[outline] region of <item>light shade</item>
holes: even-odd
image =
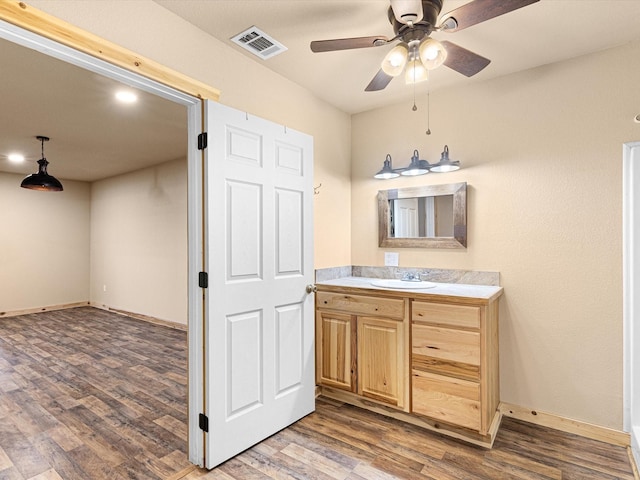
[[[391,156],[388,153],[384,162],[383,167],[379,172],[374,175],[374,178],[379,179],[389,179],[399,177],[399,173],[395,172],[392,168],[391,162],[392,162]]]
[[[44,142],[49,140],[49,137],[39,136],[35,137],[42,142],[42,158],[37,162],[39,166],[37,173],[31,174],[24,178],[20,186],[27,189],[45,191],[62,191],[63,189],[62,183],[54,177],[48,174],[47,170],[47,166],[49,163],[44,156]]]
[[[406,64],[408,55],[408,46],[404,43],[400,43],[387,53],[381,64],[381,69],[388,75],[394,77],[401,74]]]
[[[443,173],[448,172],[455,171],[460,169],[460,161],[451,161],[449,158],[449,150],[447,145],[445,145],[444,150],[441,155],[441,160],[429,169],[433,172]]]
[[[408,63],[405,75],[405,83],[410,84],[417,83],[428,80],[428,71],[421,62],[419,58],[416,58]]]
[[[44,157],[38,161],[39,169],[37,173],[31,174],[24,178],[20,186],[28,189],[44,191],[62,191],[63,187],[60,181],[47,173],[47,166],[49,163]]]
[[[414,150],[414,154],[411,158],[411,162],[409,166],[405,169],[401,171],[401,175],[406,176],[414,176],[423,175],[429,173],[429,165],[427,161],[423,160],[419,160],[419,155],[418,150]]]
[[[419,49],[420,60],[426,69],[431,70],[436,68],[443,64],[447,57],[447,52],[443,45],[435,39],[427,38],[420,44]]]

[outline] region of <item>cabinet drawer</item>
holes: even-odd
[[[418,356],[427,357],[476,366],[480,366],[480,333],[471,331],[455,330],[447,328],[430,326],[417,324],[412,324],[412,356]]]
[[[455,379],[429,373],[414,370],[412,378],[412,411],[426,416],[453,424],[479,431],[481,427],[480,396],[480,388],[478,383],[459,379]]]
[[[404,320],[404,299],[398,299],[373,297],[325,292],[317,292],[316,297],[317,307],[331,309],[355,314],[376,315],[399,320]]]
[[[455,305],[432,303],[412,301],[412,321],[416,322],[431,323],[469,328],[480,328],[480,307],[475,306]]]

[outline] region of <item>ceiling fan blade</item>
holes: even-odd
[[[455,32],[521,8],[537,2],[540,0],[474,0],[442,16],[442,31],[449,32]],[[455,19],[455,23],[446,21],[452,18]]]
[[[441,41],[442,44],[447,52],[447,56],[444,65],[468,77],[470,77],[476,74],[486,67],[491,62],[490,60],[449,41]]]
[[[390,82],[394,77],[387,74],[381,69],[380,69],[365,89],[365,91],[378,91],[384,89]]]
[[[390,40],[386,37],[382,36],[370,36],[368,37],[358,37],[341,39],[337,39],[313,41],[310,44],[311,50],[316,53],[321,52],[371,47],[383,45],[387,44]]]

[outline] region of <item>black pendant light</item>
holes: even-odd
[[[24,178],[20,187],[34,190],[47,191],[62,191],[63,187],[59,180],[47,173],[47,165],[49,164],[44,155],[44,142],[49,141],[49,138],[45,136],[37,136],[36,138],[41,141],[42,149],[42,158],[37,162],[39,166],[37,173],[31,174]]]

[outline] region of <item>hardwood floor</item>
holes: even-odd
[[[319,399],[316,412],[209,472],[190,465],[186,454],[186,333],[96,309],[87,307],[0,319],[0,480],[168,479],[173,480],[334,479],[367,480],[416,479],[448,480],[519,479],[632,480],[633,475],[626,449],[505,418],[492,450],[471,446],[371,412]]]
[[[0,479],[159,479],[163,479],[190,465],[186,457],[187,433],[186,383],[187,347],[186,332],[151,324],[94,308],[85,307],[0,319]]]

